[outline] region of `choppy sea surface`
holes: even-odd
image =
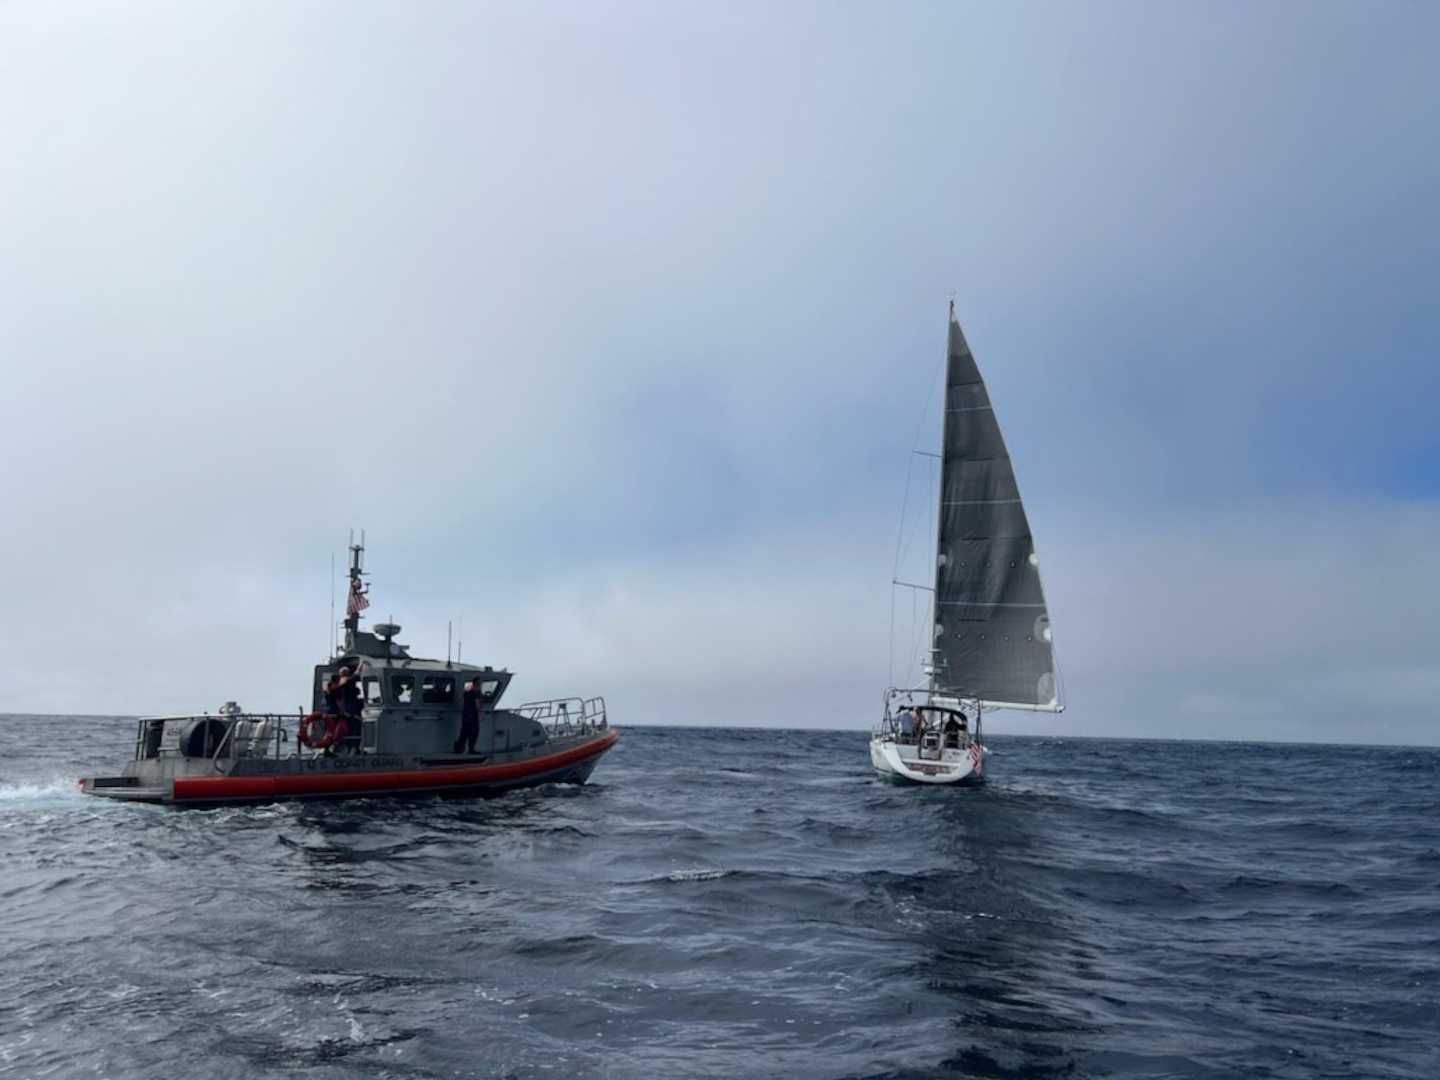
[[[197,811],[120,804],[77,794],[77,775],[111,771],[132,753],[134,724],[124,720],[0,717],[8,751],[0,767],[0,1075],[33,1078],[848,1077],[1406,1077],[1440,1077],[1440,750],[991,737],[990,781],[979,789],[899,788],[872,776],[862,732],[630,728],[585,788],[551,787],[474,802],[376,800]]]

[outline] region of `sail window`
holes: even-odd
[[[448,704],[454,701],[455,681],[453,677],[429,676],[424,679],[422,686],[422,704]]]
[[[412,703],[415,686],[415,679],[413,675],[404,674],[391,676],[391,693],[393,701],[397,704],[403,705]]]

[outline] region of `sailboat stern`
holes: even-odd
[[[983,780],[984,747],[978,742],[972,742],[966,747],[957,749],[927,746],[923,740],[918,743],[907,743],[888,733],[881,732],[871,736],[870,749],[872,764],[880,777],[901,783],[938,784],[972,784]]]

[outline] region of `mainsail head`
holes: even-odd
[[[950,316],[936,567],[933,688],[958,697],[982,701],[991,706],[1057,710],[1061,708],[1049,621],[1033,540],[1010,459],[983,380],[951,305]]]

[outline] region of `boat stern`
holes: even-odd
[[[158,803],[169,802],[173,799],[173,785],[169,782],[142,782],[140,777],[132,775],[123,775],[108,777],[81,777],[77,783],[82,794],[125,801]]]
[[[883,778],[902,783],[937,784],[971,784],[983,779],[983,748],[976,742],[962,750],[947,750],[927,755],[921,746],[904,743],[887,734],[876,734],[871,738],[870,749],[872,765]]]

